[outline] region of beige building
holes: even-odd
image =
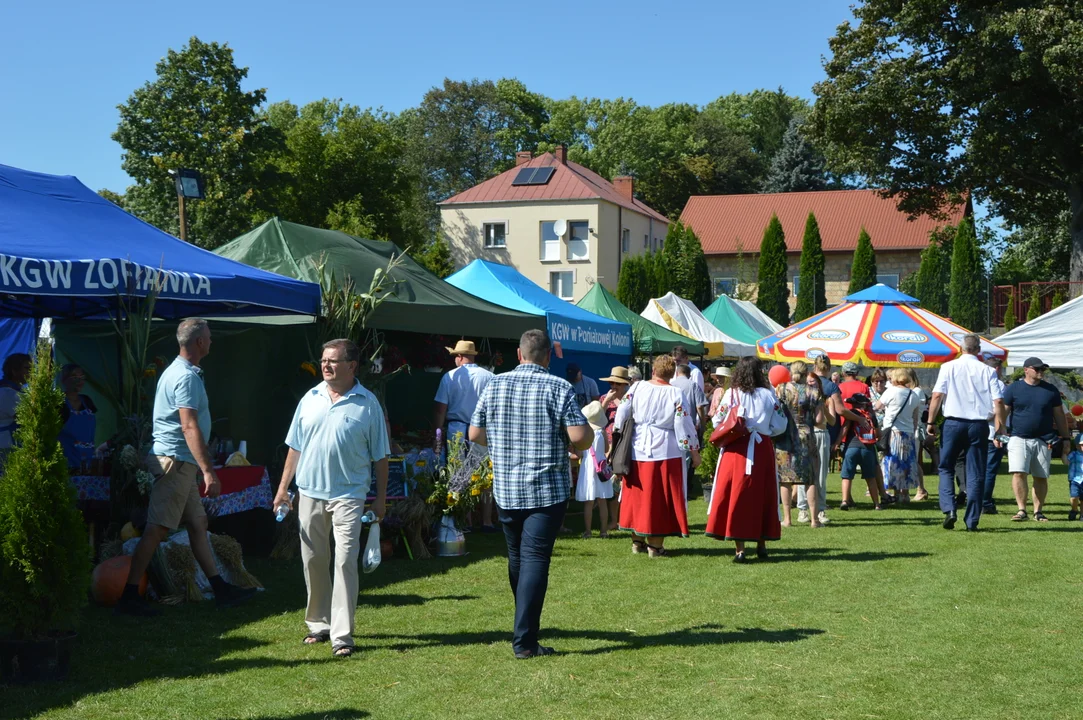
[[[758,270],[758,253],[763,234],[773,215],[777,215],[785,233],[791,310],[795,307],[797,290],[800,286],[800,256],[806,223],[810,213],[814,214],[819,228],[825,259],[825,287],[827,304],[839,304],[848,293],[854,251],[862,228],[868,232],[876,255],[878,281],[894,288],[920,266],[921,251],[928,246],[931,232],[946,225],[955,225],[964,217],[973,215],[969,197],[963,204],[945,208],[943,219],[921,216],[912,219],[897,209],[895,199],[881,197],[877,190],[841,190],[750,195],[698,196],[690,197],[680,219],[695,231],[702,244],[717,295],[751,294],[754,299]]]
[[[632,177],[615,177],[612,183],[584,167],[566,159],[566,149],[560,149],[534,157],[528,152],[518,152],[517,166],[440,204],[442,230],[457,269],[478,258],[511,266],[537,284],[571,303],[580,300],[596,281],[615,292],[622,258],[661,247],[668,228],[668,219],[634,198]]]

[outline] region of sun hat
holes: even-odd
[[[732,370],[728,367],[722,366],[714,368],[713,375],[720,377],[732,377]]]
[[[600,378],[600,380],[608,383],[627,384],[631,383],[627,367],[623,366],[616,366],[611,369],[611,375],[608,377]]]
[[[475,356],[478,354],[475,347],[475,343],[471,341],[459,340],[456,344],[454,348],[446,347],[447,351],[452,355],[460,355]]]
[[[603,407],[599,401],[592,401],[583,408],[582,412],[588,422],[594,429],[599,430],[603,429],[608,423]]]

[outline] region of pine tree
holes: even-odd
[[[652,288],[649,267],[650,256],[645,254],[627,258],[622,262],[616,292],[617,299],[627,307],[637,313],[641,312],[647,305],[652,296]]]
[[[1041,309],[1041,300],[1037,286],[1032,286],[1029,303],[1028,311],[1026,317],[1026,321],[1029,322],[1037,318],[1042,314]]]
[[[974,332],[985,327],[983,293],[984,271],[978,249],[977,240],[973,225],[968,218],[964,218],[958,226],[955,237],[951,265],[948,316],[957,324]]]
[[[668,293],[677,291],[677,284],[670,261],[663,252],[657,252],[649,255],[651,297],[661,297]]]
[[[700,310],[704,309],[714,301],[714,297],[710,273],[700,240],[690,226],[686,227],[682,238],[682,263],[686,266],[687,279],[682,296],[694,303]]]
[[[1008,298],[1007,305],[1004,316],[1004,326],[1006,331],[1010,331],[1016,327],[1017,322],[1014,293],[1010,291]]]
[[[814,214],[810,212],[806,221],[801,254],[799,275],[800,279],[796,307],[794,314],[795,321],[800,321],[826,309],[825,276],[825,260],[822,248],[822,242],[817,221]]]
[[[82,516],[77,508],[75,491],[69,482],[67,461],[58,440],[62,425],[60,413],[64,395],[54,382],[56,370],[51,358],[53,348],[46,339],[38,344],[37,355],[26,390],[20,396],[16,410],[18,426],[14,438],[16,445],[7,458],[0,481],[0,633],[9,633],[18,638],[39,637],[50,631],[72,629],[75,623],[78,611],[85,603],[90,583],[90,549]]]
[[[915,296],[919,301],[921,307],[939,315],[947,315],[945,304],[946,295],[942,268],[944,257],[940,243],[933,239],[927,247],[921,252],[921,261],[917,274],[915,285]]]
[[[877,284],[877,271],[875,254],[870,237],[864,227],[862,227],[854,255],[850,282],[847,294],[852,294]]]
[[[759,263],[758,288],[756,304],[765,314],[784,326],[789,324],[786,247],[784,232],[777,215],[773,215],[765,230],[760,250]]]
[[[829,187],[829,178],[826,170],[824,157],[802,135],[800,129],[805,119],[799,117],[793,117],[783,137],[781,146],[772,158],[767,176],[763,184],[763,193],[774,193],[823,190]]]

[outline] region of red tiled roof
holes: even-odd
[[[876,250],[898,250],[921,249],[928,245],[930,231],[938,227],[960,222],[970,202],[946,209],[946,220],[937,220],[923,215],[913,220],[897,209],[895,200],[881,197],[876,190],[839,190],[826,191],[741,195],[694,196],[689,199],[681,215],[681,222],[692,227],[701,241],[705,254],[737,254],[739,240],[741,252],[757,253],[772,214],[777,214],[783,227],[788,252],[800,252],[806,220],[810,211],[815,214],[819,227],[824,251],[854,251],[862,226],[866,229]]]
[[[565,165],[560,163],[552,153],[545,153],[443,201],[440,205],[476,203],[501,203],[548,200],[602,199],[668,224],[668,218],[635,199],[629,200],[619,192],[613,184],[585,167],[570,161]],[[556,168],[553,176],[546,185],[513,186],[512,182],[520,169],[528,167],[540,167],[551,166]]]

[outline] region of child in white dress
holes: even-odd
[[[583,503],[584,523],[585,531],[582,538],[589,539],[592,535],[593,508],[597,505],[600,523],[600,538],[608,538],[608,501],[613,495],[613,484],[608,464],[606,460],[607,438],[604,429],[606,425],[606,416],[601,403],[594,401],[585,406],[582,411],[595,433],[592,445],[589,449],[580,453],[580,465],[575,499]]]

